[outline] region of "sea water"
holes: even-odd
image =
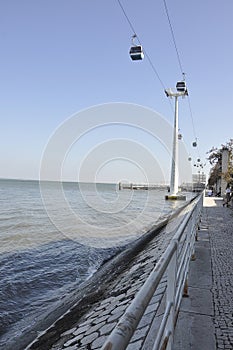
[[[119,191],[117,184],[89,184],[45,182],[41,184],[37,181],[8,180],[3,178],[0,182],[0,201],[1,205],[0,218],[0,348],[4,348],[4,344],[9,339],[23,333],[28,319],[36,321],[37,317],[43,315],[47,308],[65,295],[73,292],[99,268],[104,261],[123,249],[125,245],[138,238],[166,216],[185,203],[164,201],[166,190],[159,188],[150,191],[140,190],[135,191],[127,190]]]

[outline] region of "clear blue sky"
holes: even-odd
[[[142,62],[131,62],[128,53],[131,42],[132,31],[116,0],[0,0],[0,43],[1,47],[0,82],[0,109],[1,127],[0,150],[0,177],[15,178],[38,178],[41,158],[47,143],[54,131],[72,115],[91,106],[112,102],[122,102],[139,104],[154,110],[161,114],[169,123],[173,123],[173,103],[165,96],[162,85],[154,73],[146,57]],[[185,73],[189,91],[189,98],[201,159],[205,162],[206,152],[213,146],[219,146],[232,138],[233,87],[232,74],[233,50],[233,0],[198,0],[194,1],[180,0],[166,0],[183,69]],[[162,0],[120,0],[142,44],[166,87],[174,87],[176,82],[182,78],[166,14]],[[179,100],[179,125],[187,149],[194,161],[199,156],[192,146],[194,136],[188,98]],[[90,147],[104,142],[117,134],[120,138],[126,138],[127,128],[120,128],[115,132],[111,128],[103,133],[103,138],[95,131],[76,147],[77,162],[81,162],[78,154],[82,147],[88,155]],[[98,179],[102,181],[115,181],[114,175],[109,167],[107,173]],[[73,170],[67,166],[65,179],[73,179]],[[140,144],[149,144],[148,136],[139,135]],[[133,170],[126,166],[127,178]],[[73,159],[69,166],[79,168]],[[130,131],[128,137],[137,137]],[[119,166],[124,167],[121,159]]]

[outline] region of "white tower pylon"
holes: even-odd
[[[186,199],[185,196],[178,196],[178,184],[179,180],[178,171],[178,97],[188,95],[185,83],[184,81],[184,88],[182,89],[179,88],[179,91],[170,89],[166,89],[165,92],[167,97],[175,97],[175,107],[174,126],[173,139],[172,160],[171,171],[170,190],[170,195],[166,195],[165,198],[168,199]]]

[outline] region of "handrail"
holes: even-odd
[[[166,300],[165,311],[156,337],[154,343],[153,350],[159,350],[162,343],[164,349],[171,350],[176,316],[179,308],[184,287],[187,279],[189,262],[194,252],[194,245],[196,238],[196,232],[200,219],[203,202],[203,194],[194,200],[183,210],[187,212],[169,245],[142,287],[138,292],[135,297],[102,347],[101,350],[125,350],[139,323],[162,278],[167,276]]]

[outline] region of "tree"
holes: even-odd
[[[221,171],[220,173],[219,168],[217,164],[215,164],[211,170],[210,172],[210,176],[208,181],[208,185],[209,187],[213,187],[217,181],[221,176]]]
[[[211,170],[210,179],[208,180],[212,183],[211,184],[215,183],[220,176],[222,176],[225,181],[230,184],[233,184],[233,176],[232,178],[233,170],[233,139],[230,139],[226,144],[222,144],[220,149],[213,147],[206,153],[209,155],[207,159],[213,167]],[[228,150],[229,154],[228,165],[227,171],[223,173],[222,170],[222,153],[224,150]]]

